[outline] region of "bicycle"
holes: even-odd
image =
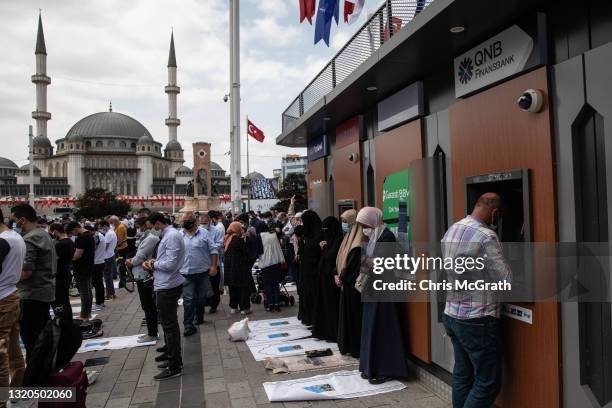
[[[131,268],[128,268],[125,263],[125,258],[121,255],[117,255],[116,259],[118,272],[120,281],[120,287],[123,282],[123,287],[130,293],[134,292],[136,285],[135,283],[136,281],[133,275]]]

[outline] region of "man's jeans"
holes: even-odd
[[[182,292],[182,286],[170,289],[162,289],[155,291],[157,305],[166,344],[168,349],[167,353],[169,360],[168,368],[171,370],[182,368],[181,345],[181,338],[177,312],[178,304],[177,304]]]
[[[155,297],[153,289],[153,279],[146,280],[148,281],[140,280],[136,281],[139,296],[142,308],[144,312],[147,325],[147,335],[156,337],[158,333],[158,317],[157,308],[155,304]]]
[[[16,291],[0,301],[0,340],[3,344],[0,345],[0,387],[9,387],[9,374],[10,376],[10,386],[15,387],[21,386],[25,368],[25,364],[21,349],[19,345],[19,318],[21,313],[19,292]]]
[[[79,291],[81,302],[81,308],[80,317],[83,319],[87,319],[91,317],[92,303],[92,293],[91,272],[87,273],[81,272],[74,275],[75,280],[77,287]]]
[[[469,319],[456,319],[444,314],[443,321],[446,331],[452,342],[454,350],[455,363],[453,371],[453,387],[452,396],[454,408],[491,408],[501,387],[502,359],[502,342],[499,319],[492,317]]]
[[[116,275],[116,260],[114,256],[113,256],[106,259],[105,262],[104,278],[106,289],[106,297],[110,297],[115,295],[115,291],[113,279],[113,276]]]
[[[184,321],[183,321],[185,329],[190,327],[194,327],[193,323],[196,317],[196,309],[201,315],[196,318],[203,320],[204,314],[204,306],[207,298],[212,292],[208,271],[205,272],[187,275],[183,275],[186,279],[184,283],[182,292],[184,313]]]

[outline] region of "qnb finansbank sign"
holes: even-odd
[[[525,69],[528,61],[534,50],[534,39],[516,24],[454,59],[455,93],[457,98],[466,95],[518,73]]]

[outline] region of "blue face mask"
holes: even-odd
[[[349,229],[349,224],[347,223],[342,223],[342,230],[344,234],[348,233]]]

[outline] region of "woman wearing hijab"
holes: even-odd
[[[326,217],[322,223],[323,241],[320,242],[321,252],[318,271],[318,288],[315,298],[315,310],[312,331],[313,336],[316,338],[333,342],[337,342],[338,328],[339,298],[340,292],[335,280],[336,274],[336,261],[338,253],[343,237],[342,228],[340,223],[336,217]]]
[[[337,276],[337,284],[341,287],[340,295],[338,333],[338,346],[341,354],[348,354],[358,359],[360,355],[361,331],[362,327],[362,308],[361,295],[354,286],[360,271],[362,247],[365,238],[361,224],[356,223],[357,212],[352,209],[346,211],[341,215],[343,230],[347,231],[339,250],[336,262]]]
[[[373,384],[380,384],[397,377],[402,378],[408,377],[407,354],[401,325],[399,303],[388,302],[363,302],[363,308],[362,327],[360,353],[360,364],[359,368],[363,377]],[[359,212],[356,219],[357,223],[363,228],[363,233],[368,239],[366,249],[366,257],[371,258],[375,256],[377,246],[381,243],[397,242],[395,237],[382,221],[382,211],[374,207],[364,207]]]
[[[224,261],[224,278],[225,282],[229,288],[229,297],[230,313],[235,314],[240,310],[240,314],[248,314],[251,312],[250,307],[250,294],[252,283],[248,258],[248,253],[247,246],[243,234],[242,223],[235,221],[228,226],[224,239],[224,246],[225,250]]]
[[[314,301],[317,295],[318,283],[318,269],[321,252],[320,243],[322,240],[321,220],[317,213],[311,210],[303,211],[302,217],[303,231],[303,239],[299,249],[300,271],[299,275],[300,283],[299,306],[298,317],[304,325],[311,326],[313,322],[315,302]]]

